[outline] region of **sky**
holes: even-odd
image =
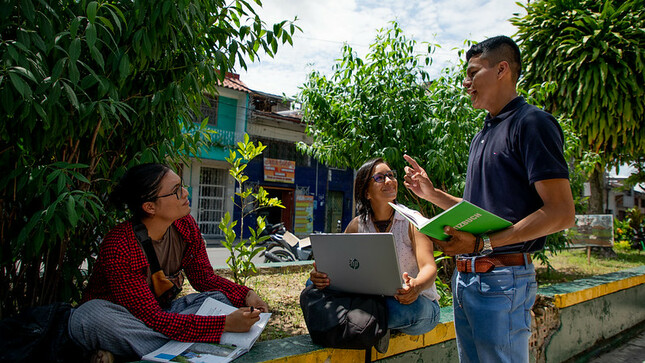
[[[336,59],[340,58],[343,44],[348,43],[361,58],[365,56],[379,29],[389,27],[391,21],[396,20],[408,38],[415,39],[420,51],[427,48],[422,42],[437,43],[441,45],[433,55],[433,64],[426,69],[431,76],[439,74],[442,68],[458,61],[457,48],[463,48],[466,39],[479,41],[497,35],[513,36],[517,29],[507,20],[517,13],[524,16],[525,12],[514,0],[394,0],[262,0],[263,7],[257,10],[260,17],[270,27],[276,22],[298,18],[296,23],[303,30],[294,35],[292,48],[288,43],[280,47],[274,59],[261,53],[260,62],[248,63],[248,70],[237,69],[242,81],[253,90],[279,95],[294,96],[306,79],[306,75],[314,69],[329,76]]]

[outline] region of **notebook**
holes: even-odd
[[[393,234],[389,233],[342,233],[338,234],[312,234],[310,238],[318,272],[326,272],[330,280],[330,288],[340,291],[356,293],[391,296],[395,295],[397,290],[402,287],[402,279],[397,256]]]

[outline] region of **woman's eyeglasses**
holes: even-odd
[[[176,190],[168,194],[162,195],[157,196],[156,199],[162,198],[170,196],[175,195],[178,200],[180,200],[183,194],[183,189],[188,187],[183,185],[183,182]]]
[[[396,181],[397,175],[396,170],[391,170],[385,173],[378,173],[373,175],[372,177],[376,183],[383,183],[386,181],[386,177],[394,181]]]

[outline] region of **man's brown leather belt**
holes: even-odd
[[[474,272],[481,273],[491,272],[495,267],[514,266],[520,266],[525,264],[524,253],[514,253],[512,254],[504,254],[492,256],[482,256],[473,258],[465,257],[457,258],[456,264],[458,272],[464,272],[468,273],[473,272],[472,265],[472,261],[475,260],[475,265]],[[531,257],[527,253],[527,263],[531,263]]]

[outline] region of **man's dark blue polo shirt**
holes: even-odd
[[[517,97],[505,106],[496,117],[487,116],[483,128],[471,142],[465,189],[463,198],[514,223],[515,223],[542,207],[543,203],[534,186],[535,182],[548,179],[568,178],[568,168],[563,155],[563,136],[562,129],[552,115],[532,105],[527,104],[522,97]],[[495,253],[532,252],[543,248],[546,236],[538,239],[493,249]]]

